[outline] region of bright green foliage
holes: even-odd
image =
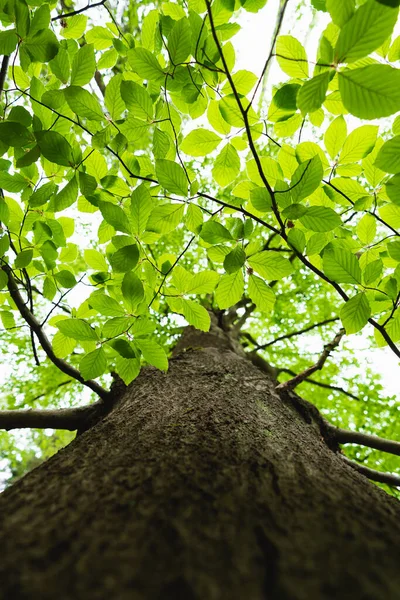
[[[323,32],[311,30],[312,43],[279,33],[271,55],[264,58],[266,67],[275,59],[280,68],[270,97],[249,60],[243,69],[235,65],[243,11],[258,13],[266,0],[212,1],[211,18],[204,0],[155,4],[129,2],[122,24],[102,6],[59,20],[56,4],[17,0],[1,10],[0,54],[10,57],[0,102],[0,316],[6,345],[21,348],[17,366],[30,364],[31,344],[22,316],[9,292],[9,268],[25,303],[44,326],[55,356],[73,365],[85,381],[117,373],[127,384],[136,379],[144,362],[167,371],[169,350],[180,328],[187,323],[205,332],[210,328],[210,310],[237,312],[245,317],[248,339],[263,342],[323,322],[321,345],[329,342],[340,321],[348,334],[376,332],[372,345],[390,347],[399,359],[400,323],[400,119],[377,121],[400,112],[400,48],[398,40],[389,41],[398,19],[398,0],[313,0],[310,4],[331,20]],[[382,397],[380,385],[371,375],[357,383],[349,368],[355,361],[349,349],[332,360],[317,380],[327,385],[341,379],[363,399],[356,408],[344,394],[307,381],[303,385],[337,423],[385,430],[387,438],[393,433],[388,405],[380,398],[381,426],[369,393]],[[315,351],[302,348],[293,336],[265,351],[266,358],[277,366],[299,372],[315,362]],[[39,347],[41,368],[30,367],[27,376],[38,388],[59,402],[65,377]],[[35,397],[21,378],[16,379],[19,399]],[[8,395],[7,406],[18,402]],[[370,125],[357,119],[376,120]]]

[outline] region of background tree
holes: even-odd
[[[13,479],[82,432],[67,450],[2,496],[6,511],[19,495],[26,500],[42,485],[59,491],[68,485],[58,509],[65,512],[75,484],[86,477],[91,486],[108,463],[112,485],[100,487],[117,527],[115,494],[122,484],[109,450],[113,447],[126,469],[131,460],[128,432],[138,429],[144,447],[136,453],[142,482],[146,460],[165,461],[163,495],[168,499],[174,481],[187,507],[207,503],[201,494],[191,494],[183,482],[195,471],[196,486],[236,460],[244,465],[238,479],[253,487],[254,501],[233,486],[231,503],[236,505],[232,531],[242,508],[248,516],[251,536],[243,525],[243,553],[229,549],[222,570],[234,564],[240,580],[231,577],[229,597],[270,593],[276,598],[333,597],[354,586],[360,598],[396,598],[396,564],[389,564],[376,585],[355,575],[364,559],[379,570],[377,522],[384,530],[382,552],[395,551],[399,504],[352,472],[354,468],[395,494],[400,478],[396,473],[399,451],[396,398],[386,398],[376,373],[358,362],[351,336],[360,333],[371,345],[386,346],[399,359],[400,241],[399,121],[388,118],[400,109],[399,41],[391,38],[398,19],[398,1],[311,2],[331,20],[321,34],[316,55],[309,58],[299,39],[282,33],[290,8],[288,0],[280,3],[273,38],[260,75],[235,67],[235,42],[241,11],[259,12],[266,1],[190,0],[187,4],[125,5],[115,10],[104,1],[81,7],[18,0],[0,3],[1,96],[0,267],[2,337],[6,361],[15,361],[5,384],[0,421],[3,456]],[[184,575],[175,573],[171,590],[163,580],[172,567],[162,557],[160,583],[153,596],[220,597],[223,578],[195,583],[190,560]],[[331,577],[299,592],[294,560],[275,566],[288,538],[300,547],[310,545],[310,581],[316,581],[320,555],[326,551]],[[332,524],[345,523],[341,532],[335,526],[313,546],[310,540],[311,521],[295,510],[294,486],[304,509],[313,495],[315,530],[325,530],[324,485]],[[26,594],[26,580],[38,594],[42,583],[23,562],[17,583],[8,582],[7,594]],[[273,59],[286,76],[269,97],[259,95]],[[345,537],[357,537],[355,569],[343,577],[352,548],[337,556]],[[34,516],[16,508],[15,530],[24,538]],[[255,534],[267,568],[261,575],[251,557]],[[198,516],[211,548],[213,526],[199,508]],[[149,510],[168,530],[177,515],[164,507],[163,517]],[[250,474],[269,465],[269,490]],[[215,487],[207,492],[222,512],[231,510]],[[45,556],[52,552],[52,520],[41,547]],[[251,423],[240,443],[232,437],[239,423]],[[353,517],[363,503],[375,512],[375,522],[366,516]],[[281,456],[296,445],[299,454],[290,467]],[[293,521],[277,509],[277,497],[293,509]],[[203,436],[201,443],[185,437],[196,422]],[[257,511],[269,501],[276,511],[263,521]],[[213,481],[220,491],[233,484],[232,474]],[[76,467],[83,456],[91,457],[87,476]],[[61,480],[69,461],[75,465],[71,483]],[[126,452],[118,449],[109,424],[118,430]],[[60,582],[48,571],[49,597]],[[299,519],[308,523],[303,536],[293,534]],[[201,381],[200,395],[187,385],[187,378]],[[3,543],[11,543],[7,522],[0,529]],[[89,576],[79,591],[83,598],[93,586]],[[19,561],[18,542],[8,553],[14,564]],[[339,449],[342,443],[359,444],[344,456]],[[215,423],[204,419],[210,405],[215,406]],[[76,557],[60,539],[57,552]],[[218,386],[208,389],[204,378],[216,375]],[[180,463],[185,477],[167,478]],[[225,436],[219,426],[224,413],[230,425]],[[123,499],[125,507],[139,501],[136,493]],[[292,392],[297,387],[321,412]],[[148,364],[165,373],[172,355],[170,375],[157,374]],[[160,404],[163,393],[177,412]],[[140,536],[146,536],[148,521],[143,516]],[[323,472],[332,470],[332,480],[324,482]],[[168,445],[158,446],[167,428]],[[269,418],[263,413],[279,399]],[[67,516],[70,537],[77,532]],[[228,535],[232,548],[242,542]],[[205,466],[198,463],[207,445]],[[153,488],[149,503],[160,500]],[[184,324],[191,326],[180,339]],[[88,562],[100,557],[87,553]]]

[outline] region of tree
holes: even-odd
[[[378,377],[368,368],[364,381],[357,381],[353,335],[388,349],[399,359],[400,283],[398,118],[386,120],[400,109],[399,41],[390,39],[398,18],[398,0],[310,3],[332,19],[320,36],[316,58],[310,61],[301,42],[282,31],[289,16],[288,1],[280,2],[273,39],[261,74],[235,68],[234,42],[241,11],[259,12],[266,0],[204,0],[145,6],[142,13],[132,2],[116,15],[105,0],[83,7],[17,0],[0,3],[1,97],[0,256],[1,317],[9,350],[16,353],[20,373],[9,373],[0,425],[3,430],[32,429],[22,465],[47,455],[77,434],[75,441],[1,494],[0,541],[6,555],[0,566],[1,598],[251,598],[257,599],[398,598],[399,505],[395,488],[400,486],[395,457],[400,455],[396,399],[385,397]],[[272,97],[259,96],[273,58],[288,78],[274,87]],[[9,454],[14,475],[21,474],[15,447]],[[83,387],[98,400],[88,403]],[[358,446],[343,454],[342,443]],[[306,401],[293,391],[301,385]],[[58,430],[49,440],[43,430]]]

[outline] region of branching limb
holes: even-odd
[[[395,455],[400,456],[400,442],[395,441],[364,433],[337,428],[329,424],[328,428],[330,433],[338,444],[345,444],[350,443],[365,446]]]
[[[106,0],[102,0],[98,2],[93,4],[89,4],[84,7],[80,9],[75,10],[68,13],[60,14],[52,18],[52,21],[60,20],[80,14],[90,9],[94,8],[98,6],[102,6],[105,4]]]
[[[367,467],[356,462],[351,460],[345,456],[341,456],[342,460],[351,467],[355,470],[362,474],[369,479],[375,481],[386,484],[392,487],[400,487],[400,476],[395,475],[390,473],[384,473]]]
[[[38,428],[43,429],[47,428],[62,429],[73,431],[81,428],[87,419],[99,410],[100,402],[83,407],[73,408],[67,409],[41,410],[30,409],[26,410],[8,410],[0,411],[0,429],[7,430],[22,428]]]
[[[260,345],[257,344],[256,349],[258,350],[262,350],[280,341],[304,334],[314,329],[333,322],[339,320],[338,316],[333,318],[327,319],[321,322],[315,323],[300,330],[289,333],[278,337],[264,344]]]
[[[341,393],[357,401],[361,401],[359,397],[355,395],[341,387],[331,384],[327,384],[316,380],[309,377],[307,377],[304,381],[318,386],[322,388],[327,389]],[[297,374],[293,370],[286,368],[277,368],[277,374],[282,373],[286,373],[294,377]]]
[[[324,346],[324,350],[316,363],[291,379],[278,385],[276,389],[279,390],[292,390],[305,380],[311,375],[318,370],[321,370],[331,353],[339,344],[341,340],[345,333],[345,329],[340,329],[332,341]]]
[[[8,277],[7,286],[11,296],[15,303],[21,315],[26,322],[37,337],[44,351],[53,364],[60,370],[67,375],[78,381],[95,392],[98,396],[104,400],[108,398],[109,392],[100,386],[97,382],[90,380],[85,381],[79,371],[62,359],[59,358],[55,355],[50,342],[37,319],[32,313],[26,304],[20,293],[16,282],[13,275],[11,267],[4,262],[2,266]]]

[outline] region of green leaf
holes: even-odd
[[[156,159],[156,174],[160,184],[164,188],[168,191],[176,194],[180,196],[187,196],[188,188],[188,180],[182,167],[178,164],[172,161],[164,159]]]
[[[153,104],[150,96],[144,87],[132,81],[122,81],[120,90],[122,98],[128,108],[136,118],[144,120],[151,120],[153,117]]]
[[[340,317],[347,334],[351,334],[356,333],[362,329],[366,325],[371,314],[371,309],[365,292],[357,294],[345,303],[340,312]]]
[[[242,271],[240,270],[235,273],[228,274],[224,274],[221,278],[215,293],[215,299],[220,309],[224,309],[234,305],[241,299],[244,289],[244,283]]]
[[[350,251],[340,248],[329,248],[324,251],[323,256],[323,268],[326,275],[332,281],[339,283],[361,283],[361,270],[357,258]]]
[[[380,259],[370,262],[365,268],[363,275],[365,285],[370,285],[379,279],[380,279],[382,272],[383,268],[383,264]]]
[[[83,88],[76,86],[70,86],[64,90],[64,92],[68,105],[75,114],[81,117],[96,121],[102,121],[104,118],[104,114],[98,101],[95,96]]]
[[[8,279],[7,275],[4,271],[0,269],[0,290],[4,289],[7,285]]]
[[[357,162],[369,154],[373,149],[375,145],[379,127],[370,125],[364,125],[352,131],[346,139],[339,157],[339,163],[343,164]]]
[[[79,369],[82,376],[85,380],[93,379],[100,376],[106,371],[107,365],[107,358],[103,348],[99,348],[95,350],[84,356],[79,365]]]
[[[92,44],[83,45],[74,56],[72,63],[71,78],[71,86],[81,86],[90,83],[94,75],[96,68],[96,63],[95,59],[94,48]]]
[[[57,322],[56,325],[59,330],[66,336],[75,340],[80,341],[98,341],[98,336],[96,332],[86,321],[79,319],[65,319]]]
[[[138,47],[131,49],[128,53],[128,61],[134,72],[138,74],[142,79],[158,82],[165,82],[165,74],[161,66],[155,56],[148,50],[144,48]]]
[[[296,38],[288,35],[280,36],[279,35],[276,46],[276,55],[278,63],[282,70],[291,77],[304,79],[308,77],[308,65],[307,56],[304,48]]]
[[[31,249],[21,251],[17,256],[14,262],[14,267],[20,269],[27,267],[30,263],[32,259],[33,255],[33,250]]]
[[[18,42],[18,38],[14,29],[0,32],[0,55],[4,55],[9,56],[14,51],[16,47]]]
[[[304,199],[311,195],[320,185],[323,175],[323,167],[319,156],[315,155],[313,158],[300,164],[293,175],[290,186],[292,197],[294,202]]]
[[[30,12],[27,4],[25,0],[14,0],[15,21],[16,25],[16,30],[18,34],[21,38],[25,38],[28,35],[30,27]]]
[[[278,89],[273,98],[273,100],[277,107],[284,109],[286,111],[296,111],[298,106],[297,103],[297,99],[298,93],[301,87],[299,84],[286,84]]]
[[[136,235],[141,235],[146,230],[146,226],[150,215],[153,209],[153,201],[149,191],[145,184],[141,184],[132,192],[131,199],[132,232]]]
[[[363,119],[372,119],[389,116],[399,110],[400,102],[400,71],[388,65],[375,64],[356,69],[347,69],[338,73],[339,79],[339,88],[343,103],[347,110],[352,114]]]
[[[0,188],[7,191],[16,193],[19,192],[28,186],[28,182],[23,176],[18,173],[14,175],[10,175],[9,173],[5,172],[0,172]]]
[[[298,107],[302,112],[304,114],[318,110],[324,102],[330,79],[330,72],[326,71],[305,82],[299,92],[297,101]]]
[[[279,280],[289,275],[293,272],[293,268],[289,260],[281,256],[277,252],[269,251],[262,251],[248,258],[248,262],[252,269],[267,280]]]
[[[249,275],[248,292],[251,299],[260,311],[268,313],[272,312],[276,300],[275,295],[271,287],[266,284],[262,279],[258,277],[253,274]]]
[[[400,229],[400,206],[391,203],[385,205],[379,209],[379,214],[382,219],[387,223],[396,229]]]
[[[116,370],[118,374],[126,385],[128,385],[139,375],[140,371],[140,361],[137,359],[127,359],[122,357],[118,357],[116,361]]]
[[[197,329],[205,332],[209,331],[211,322],[209,312],[202,306],[196,302],[191,300],[182,299],[182,311],[183,315],[189,324]]]
[[[104,256],[98,250],[92,249],[84,249],[84,259],[87,265],[94,270],[99,271],[107,272],[108,266]]]
[[[135,338],[135,343],[141,351],[144,358],[148,363],[152,365],[161,370],[166,371],[168,370],[168,360],[164,350],[161,346],[152,340],[144,339],[139,339]]]
[[[71,289],[72,288],[77,284],[76,280],[74,276],[69,270],[64,269],[55,274],[55,278],[58,284],[62,287]]]
[[[89,44],[93,44],[96,50],[102,50],[108,48],[113,45],[114,36],[111,31],[107,28],[99,26],[96,26],[91,29],[85,33],[86,40]]]
[[[130,245],[124,246],[116,251],[110,258],[110,263],[114,271],[122,273],[129,271],[135,267],[139,259],[139,252],[138,248],[136,244],[132,244]]]
[[[22,46],[28,54],[33,62],[39,62],[46,63],[52,60],[57,55],[60,46],[56,36],[50,29],[44,29],[31,36],[26,38]]]
[[[360,240],[363,244],[368,245],[374,240],[376,233],[376,220],[373,216],[369,214],[365,214],[361,219],[357,225],[356,229],[357,235]]]
[[[386,172],[395,174],[400,172],[400,135],[397,135],[385,142],[379,151],[377,157],[375,161],[375,166],[382,170]]]
[[[54,212],[58,212],[64,210],[73,204],[76,200],[78,192],[78,184],[76,174],[74,174],[68,183],[64,187],[51,201],[49,206]]]
[[[132,317],[117,317],[109,320],[103,325],[102,334],[105,337],[109,337],[113,338],[118,336],[128,331],[132,325],[134,320]]]
[[[348,20],[342,28],[335,49],[335,57],[338,63],[345,62],[350,63],[362,58],[377,49],[390,36],[397,21],[398,11],[394,9],[385,7],[374,0],[369,0],[358,8],[350,20]]]
[[[351,18],[354,12],[355,8],[355,0],[326,0],[326,9],[330,14],[333,22],[339,27],[343,27],[347,21]]]
[[[312,206],[306,209],[306,213],[299,219],[303,226],[312,231],[317,232],[324,232],[331,231],[337,227],[341,226],[342,222],[340,216],[331,208],[323,206]]]
[[[213,151],[218,146],[221,141],[221,137],[209,130],[199,128],[190,132],[184,139],[181,144],[181,150],[187,154],[196,157],[205,156]]]
[[[213,292],[217,283],[219,280],[219,274],[213,271],[202,271],[195,274],[192,278],[187,281],[184,291],[189,294],[209,294]]]
[[[147,231],[152,231],[163,235],[171,232],[183,221],[184,205],[175,203],[171,203],[155,207],[152,212],[148,220],[146,227]]]
[[[192,35],[188,19],[182,18],[175,23],[168,37],[168,53],[172,64],[176,65],[184,62],[188,57],[191,51]]]
[[[102,291],[96,291],[90,295],[87,301],[90,306],[95,310],[101,314],[105,316],[109,316],[113,317],[121,316],[125,314],[124,310],[116,300],[107,295]]]
[[[396,242],[391,242],[387,244],[387,249],[389,253],[390,257],[399,262],[400,262],[400,242],[398,241],[394,241]]]
[[[0,121],[0,141],[9,146],[19,148],[27,145],[33,142],[34,140],[33,134],[23,125],[17,122],[9,121]]]
[[[115,120],[119,118],[125,109],[125,104],[122,98],[120,89],[122,80],[122,74],[118,74],[112,77],[106,86],[105,95],[105,105],[110,114],[111,118]]]
[[[35,12],[31,22],[30,31],[30,36],[40,31],[49,27],[50,23],[50,9],[49,4],[42,4]]]
[[[78,39],[82,36],[85,31],[87,22],[87,16],[83,15],[75,15],[66,19],[65,25],[60,32],[63,37],[67,39]]]
[[[144,290],[142,282],[136,274],[132,272],[127,272],[124,276],[121,288],[122,294],[127,305],[131,310],[139,304],[144,298]]]
[[[235,179],[239,173],[240,169],[240,159],[236,150],[231,143],[227,143],[215,159],[212,172],[214,180],[222,187],[225,187]]]
[[[210,220],[204,223],[200,232],[200,237],[205,241],[210,244],[216,244],[225,242],[233,239],[231,234],[224,226],[217,222],[212,220]]]
[[[74,164],[72,148],[68,141],[59,133],[55,131],[39,131],[35,133],[38,146],[43,156],[53,163],[58,165],[70,167]]]
[[[238,245],[228,254],[226,256],[223,263],[225,271],[228,273],[233,273],[241,269],[244,264],[246,259],[246,255],[242,247]]]
[[[233,84],[238,94],[245,96],[252,90],[257,81],[257,76],[253,73],[249,71],[245,70],[240,70],[232,75]],[[232,93],[232,89],[228,80],[223,88],[223,92],[226,94]]]
[[[98,204],[102,215],[105,221],[111,225],[115,230],[130,234],[131,230],[129,220],[127,216],[122,208],[110,202],[106,202],[100,201]]]

